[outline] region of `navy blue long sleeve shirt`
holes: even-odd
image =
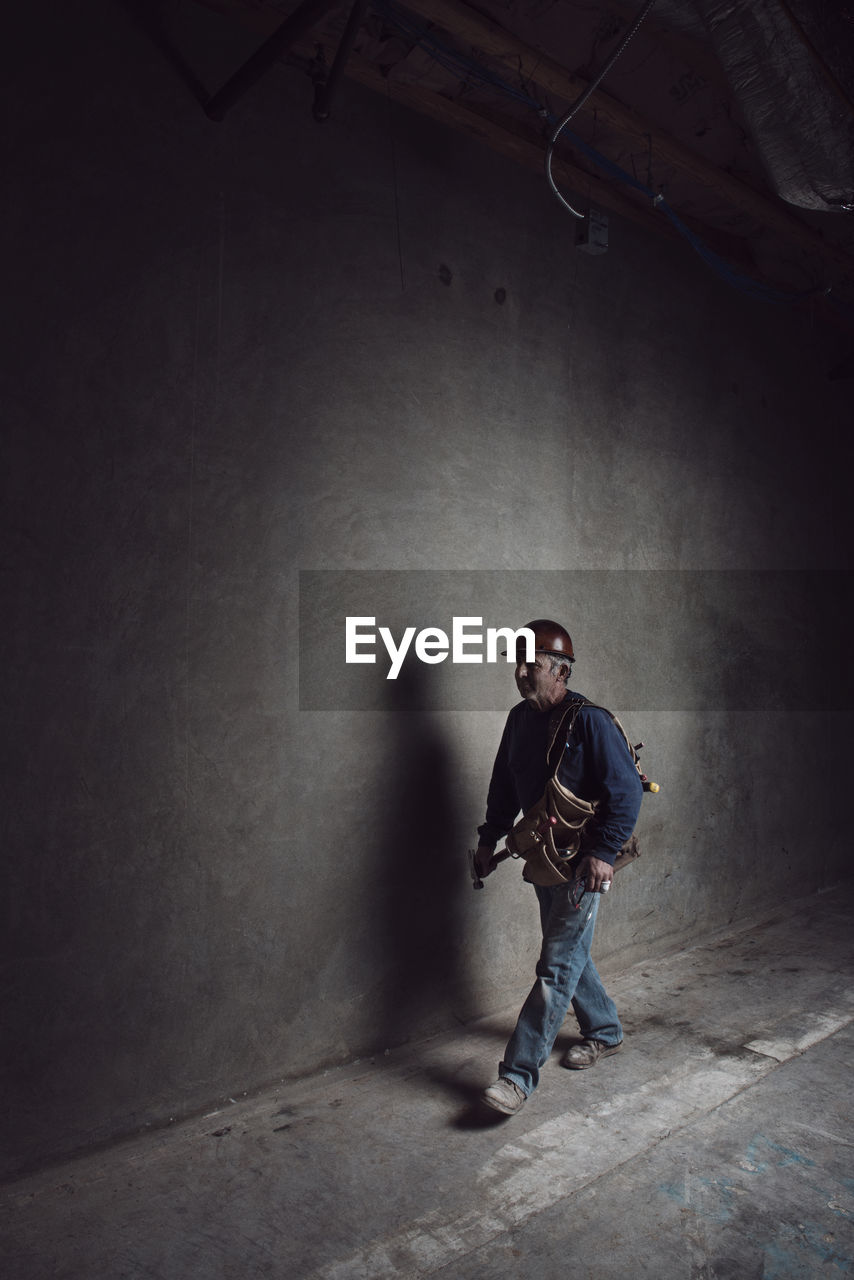
[[[643,794],[642,782],[625,741],[607,711],[595,706],[583,706],[576,716],[572,732],[567,736],[557,775],[560,783],[579,797],[599,806],[585,828],[584,852],[612,865],[622,845],[630,838],[636,823]],[[546,757],[551,711],[538,712],[524,700],[510,710],[498,750],[488,791],[485,823],[478,828],[481,844],[492,847],[508,833],[520,812],[525,812],[541,798],[550,773]],[[584,696],[569,692],[563,706]]]

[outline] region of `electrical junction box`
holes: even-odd
[[[578,223],[576,238],[576,248],[591,255],[606,253],[608,249],[608,215],[595,208],[590,208],[585,218]]]

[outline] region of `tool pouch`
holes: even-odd
[[[548,782],[543,797],[515,825],[506,837],[505,844],[511,855],[525,860],[523,878],[530,883],[543,886],[553,886],[575,880],[578,854],[583,851],[584,827],[596,810],[594,805],[577,797],[553,777]],[[642,855],[637,837],[634,833],[621,848],[614,863],[614,872]]]
[[[561,784],[555,776],[548,780],[544,794],[538,802],[528,810],[507,835],[505,843],[511,855],[525,859],[524,878],[534,884],[549,886],[565,883],[575,878],[575,870],[572,864],[581,847],[583,827],[596,811],[595,805],[576,796]]]

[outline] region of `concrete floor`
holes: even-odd
[[[207,1115],[41,1172],[6,1187],[2,1200],[4,1274],[12,1280],[132,1280],[247,1280],[262,1276],[324,1280],[431,1275],[476,1280],[518,1275],[616,1280],[833,1278],[854,1273],[854,1134],[851,1117],[854,1034],[854,883],[672,956],[608,978],[626,1024],[626,1049],[587,1073],[569,1073],[558,1066],[558,1050],[572,1039],[568,1026],[540,1088],[518,1116],[508,1120],[481,1112],[474,1100],[493,1072],[518,1008],[517,998],[504,1014],[422,1044],[243,1100]]]

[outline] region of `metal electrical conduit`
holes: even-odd
[[[653,7],[655,0],[647,0],[646,4],[635,20],[629,31],[596,77],[592,80],[569,110],[558,123],[551,136],[546,155],[545,166],[547,178],[553,192],[558,199],[575,218],[583,219],[585,214],[574,209],[559,191],[552,174],[552,159],[555,145],[560,134],[580,108],[584,105],[611,69],[628,45]]]

